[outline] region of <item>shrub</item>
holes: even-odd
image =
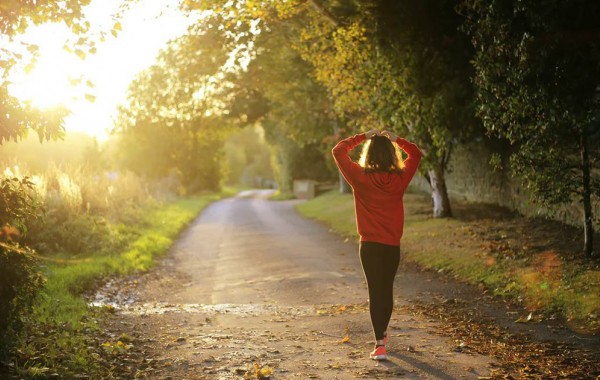
[[[0,242],[0,357],[6,356],[16,342],[16,337],[22,326],[25,317],[30,310],[37,291],[43,282],[43,278],[37,270],[37,265],[34,252],[30,249],[22,247],[15,243]],[[4,238],[6,239],[7,226],[3,229]]]
[[[6,355],[16,340],[16,335],[20,328],[24,317],[31,306],[37,290],[42,282],[42,276],[38,273],[34,252],[30,249],[19,246],[17,241],[25,227],[25,220],[36,218],[38,206],[33,195],[33,184],[28,178],[0,177],[0,324],[0,355]]]

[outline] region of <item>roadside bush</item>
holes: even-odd
[[[140,207],[154,201],[148,184],[138,176],[130,172],[118,173],[92,172],[81,166],[70,166],[60,167],[51,164],[44,173],[31,177],[35,190],[32,195],[33,199],[43,206],[43,212],[37,217],[26,220],[27,233],[23,241],[42,255],[58,253],[70,255],[75,255],[114,251],[123,245],[127,237],[119,229],[141,221]],[[22,176],[18,168],[5,170],[16,176]]]
[[[17,342],[16,338],[33,303],[37,291],[43,283],[43,278],[38,271],[34,251],[14,243],[0,242],[0,357],[5,357]]]
[[[28,248],[20,246],[17,242],[25,228],[25,220],[34,219],[37,214],[38,206],[33,196],[33,184],[28,178],[0,177],[0,317],[0,356],[5,356],[15,343],[17,334],[30,307],[35,296],[36,291],[42,283],[42,276],[37,270],[34,251]]]

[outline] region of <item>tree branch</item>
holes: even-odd
[[[338,27],[342,26],[342,23],[328,10],[321,4],[316,0],[308,0],[308,4],[309,3],[323,16],[329,21],[333,24]]]

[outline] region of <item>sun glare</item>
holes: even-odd
[[[114,15],[123,0],[93,0],[85,12],[87,19],[96,30],[105,32],[108,36],[104,42],[97,42],[97,54],[89,54],[83,59],[63,48],[73,36],[64,24],[47,24],[30,28],[14,45],[24,42],[39,45],[39,60],[31,70],[25,70],[26,62],[10,76],[10,92],[21,101],[42,109],[51,109],[61,105],[70,111],[70,116],[65,119],[65,127],[68,131],[80,131],[104,140],[113,128],[117,105],[125,101],[128,85],[139,71],[152,64],[159,49],[170,39],[184,33],[191,21],[181,14],[172,0],[156,0],[134,3],[120,20],[122,27],[116,38],[109,33],[116,20]]]
[[[33,35],[36,43],[40,48],[39,52],[40,58],[30,72],[21,71],[12,81],[11,92],[22,101],[29,101],[33,106],[43,109],[52,108],[58,106],[64,106],[71,109],[74,102],[80,95],[74,83],[74,77],[78,71],[77,62],[73,60],[72,55],[65,51],[62,46],[66,37],[65,31],[61,25],[48,24],[38,28]]]

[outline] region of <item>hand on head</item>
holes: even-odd
[[[373,129],[366,132],[365,133],[365,137],[368,139],[370,139],[374,137],[374,136],[378,136],[380,135],[380,131],[375,129]]]
[[[365,136],[367,139],[371,139],[375,136],[380,136],[387,137],[390,141],[394,142],[397,140],[398,136],[394,133],[386,130],[380,131],[376,129],[373,129],[366,132],[365,131]]]
[[[394,142],[397,140],[398,136],[392,132],[390,131],[384,130],[379,133],[379,135],[386,137],[391,141]]]

